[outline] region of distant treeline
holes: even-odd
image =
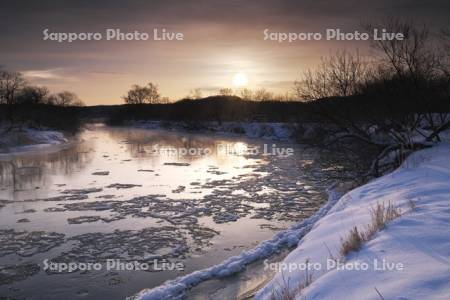
[[[450,102],[442,98],[433,98],[434,100],[424,103],[411,102],[407,99],[393,101],[388,97],[381,99],[357,95],[344,97],[330,97],[311,102],[291,101],[268,101],[258,102],[244,100],[235,96],[213,96],[196,100],[182,100],[174,103],[164,104],[141,104],[110,106],[84,107],[80,109],[84,118],[90,119],[95,118],[106,118],[108,125],[123,125],[125,121],[136,120],[155,120],[200,122],[204,121],[223,122],[229,121],[290,122],[325,122],[329,121],[327,117],[322,115],[322,111],[335,112],[337,116],[344,113],[353,115],[355,119],[363,120],[378,115],[401,115],[405,113],[424,112],[450,112]]]
[[[56,129],[74,132],[78,130],[80,125],[79,110],[78,108],[84,105],[75,93],[68,91],[64,91],[56,93],[51,93],[47,87],[31,85],[29,83],[20,72],[13,72],[0,68],[0,125],[2,128],[1,134],[4,130],[8,131],[15,127],[27,126],[30,127],[48,127]]]
[[[14,127],[21,126],[39,128],[43,127],[75,133],[80,129],[82,112],[81,107],[69,106],[60,106],[44,104],[38,104],[16,105],[12,106],[4,104],[0,104],[0,123],[5,123],[6,127]]]
[[[123,105],[112,113],[108,122],[113,125],[119,125],[128,120],[152,120],[185,121],[195,122],[208,121],[222,122],[229,121],[257,121],[280,122],[295,122],[299,120],[300,115],[304,117],[307,115],[305,110],[308,104],[300,102],[290,102],[268,101],[262,102],[246,101],[234,96],[211,96],[206,98],[194,100],[186,99],[174,103],[164,104],[145,104]]]

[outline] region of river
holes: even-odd
[[[342,165],[316,149],[290,143],[206,134],[195,134],[173,131],[110,127],[101,125],[91,125],[80,133],[77,141],[63,147],[53,147],[17,154],[1,154],[0,159],[0,295],[13,298],[40,299],[123,299],[144,289],[157,286],[168,280],[211,266],[256,245],[314,213],[327,199],[325,189],[330,183],[329,175],[342,169]],[[70,271],[61,269],[71,263],[80,269]],[[146,263],[150,270],[135,270]],[[127,263],[134,263],[134,269],[127,269]],[[282,149],[292,151],[289,156]]]

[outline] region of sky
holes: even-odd
[[[47,86],[54,92],[69,90],[75,92],[87,105],[108,104],[118,104],[124,102],[121,98],[133,84],[157,83],[162,95],[176,100],[186,96],[191,90],[201,89],[203,95],[215,94],[221,88],[263,88],[278,93],[290,91],[303,70],[316,66],[320,58],[341,49],[369,52],[368,41],[337,41],[331,40],[280,42],[265,39],[264,31],[290,33],[324,32],[328,29],[339,29],[344,32],[364,31],[362,25],[368,22],[378,22],[388,17],[399,17],[435,28],[450,27],[450,1],[388,0],[369,1],[343,0],[339,1],[307,0],[224,1],[212,0],[95,1],[80,0],[76,1],[43,1],[1,0],[0,5],[0,64],[5,69],[22,72],[30,83]],[[50,39],[44,40],[46,28],[48,33],[102,33],[102,40],[59,42]],[[149,34],[149,40],[131,41],[106,40],[106,29],[118,29],[124,33],[137,31]],[[183,40],[153,40],[153,29],[183,33]],[[236,82],[236,74],[245,79]]]

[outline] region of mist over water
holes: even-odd
[[[96,124],[80,134],[80,141],[63,149],[11,155],[2,155],[0,159],[0,264],[4,267],[0,283],[0,294],[12,297],[31,297],[31,291],[47,299],[73,298],[81,295],[85,299],[122,299],[145,288],[154,287],[169,279],[211,266],[254,246],[290,225],[311,215],[326,200],[325,189],[329,182],[323,170],[340,169],[337,161],[321,155],[319,151],[288,143],[281,144],[277,147],[292,147],[294,155],[284,157],[250,153],[246,150],[274,143],[254,139],[129,128],[112,128]],[[124,262],[181,263],[185,270],[112,271],[107,269],[69,272],[44,271],[45,259],[57,263],[105,263],[108,258]],[[191,149],[204,150],[186,154],[181,150],[174,155],[173,149]]]

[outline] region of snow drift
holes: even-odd
[[[1,128],[0,132],[3,132],[0,136],[0,153],[19,152],[36,149],[51,145],[58,145],[69,142],[66,138],[63,133],[57,131],[47,130],[43,130],[31,128],[15,128],[6,132],[4,128]]]
[[[197,122],[193,123],[181,122],[145,121],[134,121],[127,124],[128,125],[139,128],[152,129],[167,129],[193,131],[206,132],[210,132],[222,134],[237,135],[243,135],[250,138],[257,138],[281,141],[287,141],[296,139],[297,125],[293,123],[275,123],[253,122],[224,122],[220,123],[214,122]]]
[[[412,154],[401,167],[392,173],[379,178],[344,195],[323,219],[317,222],[314,227],[300,242],[297,248],[288,255],[283,262],[284,271],[280,270],[273,280],[258,293],[256,299],[269,299],[274,295],[281,295],[285,289],[293,291],[305,280],[305,271],[288,271],[287,266],[303,264],[307,261],[322,266],[322,269],[313,271],[313,282],[300,293],[296,292],[296,299],[450,299],[450,142]],[[346,259],[347,268],[327,267],[327,263],[334,257],[338,257],[342,238],[346,236],[353,227],[364,228],[370,221],[370,209],[380,203],[392,203],[403,211],[402,216],[388,224],[386,228],[379,232],[357,252],[352,252]],[[351,266],[369,265],[368,270],[348,270]],[[403,268],[388,269],[395,264],[402,264]]]

